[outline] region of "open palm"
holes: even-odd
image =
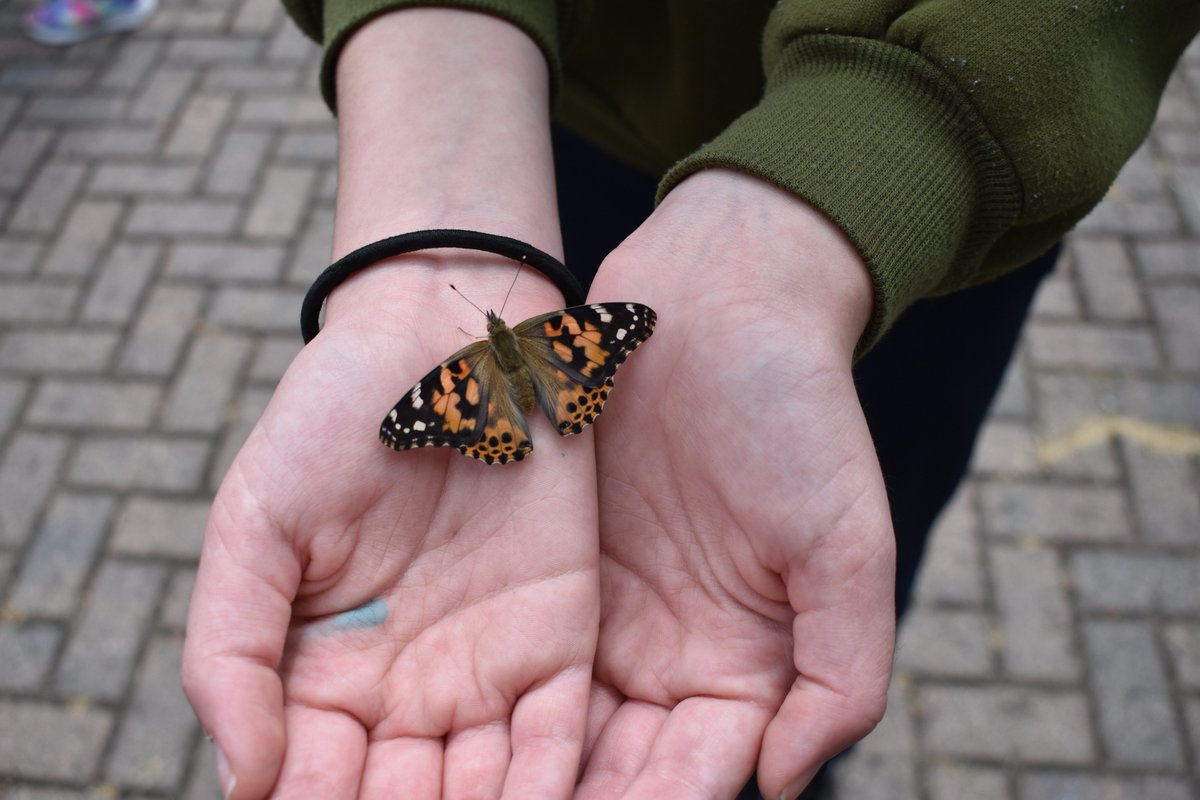
[[[593,298],[637,296],[660,313],[656,335],[619,379],[614,404],[597,426],[603,612],[589,725],[589,747],[579,797],[732,797],[757,766],[760,784],[770,798],[797,791],[821,762],[869,731],[882,713],[893,643],[892,590],[894,551],[882,481],[848,370],[854,338],[832,341],[818,307],[802,298],[821,289],[796,280],[794,259],[782,268],[772,263],[782,241],[796,241],[797,230],[777,230],[779,217],[750,213],[740,241],[731,243],[727,222],[761,189],[738,175],[732,185],[738,196],[720,199],[722,178],[676,189],[646,225],[607,260],[592,290]],[[842,242],[808,236],[812,259],[837,258]]]
[[[184,684],[206,730],[218,743],[236,781],[232,797],[425,797],[470,796],[567,797],[577,777],[599,610],[594,475],[590,435],[561,440],[543,420],[532,422],[536,452],[518,467],[490,467],[445,448],[398,454],[379,445],[376,435],[381,417],[409,384],[464,340],[445,320],[475,314],[440,281],[447,304],[431,300],[415,313],[437,321],[432,338],[396,335],[396,325],[330,325],[295,360],[227,477],[213,506],[189,622]]]

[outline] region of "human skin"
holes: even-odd
[[[722,797],[734,792],[756,766],[767,797],[796,792],[821,761],[869,730],[882,712],[892,645],[891,540],[885,495],[849,375],[853,347],[870,312],[871,286],[861,262],[834,226],[802,202],[754,178],[708,170],[683,182],[601,269],[590,299],[643,301],[659,312],[657,333],[622,368],[602,420],[579,436],[560,438],[539,414],[529,419],[535,451],[518,465],[487,467],[448,448],[396,454],[375,440],[381,417],[421,375],[483,328],[483,319],[448,287],[452,282],[482,307],[499,306],[515,274],[512,262],[476,253],[434,250],[391,259],[355,276],[332,292],[322,333],[295,359],[220,488],[211,514],[189,617],[183,676],[187,694],[219,753],[229,797],[504,797]],[[422,7],[379,16],[353,36],[338,64],[339,174],[334,256],[395,233],[433,227],[469,228],[511,236],[560,255],[548,129],[547,73],[541,53],[518,28],[471,12]],[[523,268],[504,312],[510,323],[562,306],[550,281]]]

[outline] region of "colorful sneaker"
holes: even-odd
[[[34,40],[47,45],[68,45],[80,42],[98,35],[130,30],[139,26],[153,14],[157,7],[157,0],[43,0],[25,16],[25,32]]]

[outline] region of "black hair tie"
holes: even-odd
[[[319,315],[324,302],[332,290],[352,274],[386,258],[420,250],[444,248],[473,249],[507,257],[537,269],[554,282],[563,294],[568,307],[584,303],[584,294],[580,283],[561,261],[528,244],[512,238],[469,230],[449,229],[431,229],[398,235],[371,243],[349,253],[325,269],[312,284],[303,301],[300,316],[301,332],[306,345],[319,333]]]

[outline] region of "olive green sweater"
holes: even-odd
[[[1200,25],[1200,3],[1190,0],[642,0],[438,0],[437,5],[481,10],[514,22],[536,41],[551,68],[556,117],[587,138],[643,169],[663,175],[659,198],[691,172],[721,165],[758,175],[806,199],[834,220],[853,241],[871,269],[876,288],[876,314],[861,344],[868,347],[913,300],[984,281],[1022,264],[1054,244],[1102,198],[1121,166],[1146,136],[1173,65]],[[293,18],[307,34],[326,45],[322,92],[334,109],[334,67],[341,47],[357,26],[382,11],[424,3],[412,0],[283,0]]]

